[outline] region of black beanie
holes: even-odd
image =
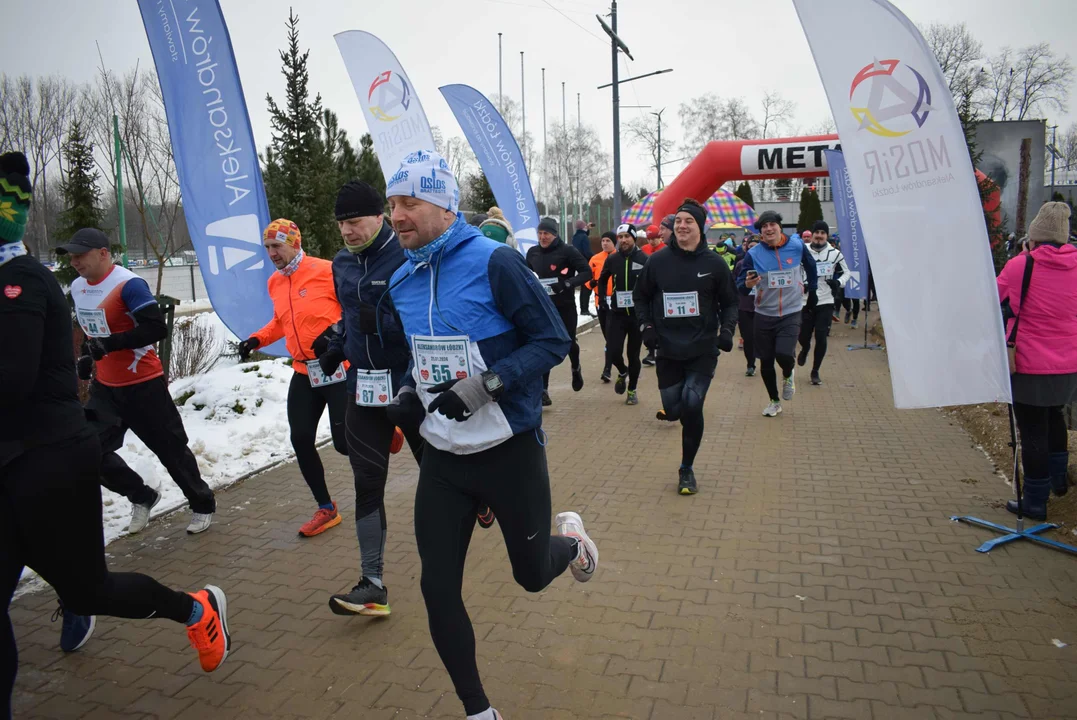
[[[763,225],[772,222],[782,225],[782,216],[777,212],[770,210],[766,210],[760,214],[754,224],[754,228],[757,230],[761,230]]]
[[[814,223],[811,229],[812,233],[819,232],[824,232],[828,235],[830,234],[830,230],[828,225],[825,221],[821,220]]]
[[[601,234],[601,238],[608,239],[615,245],[617,244],[617,239],[616,234],[612,231],[607,231]]]
[[[538,232],[545,231],[555,236],[559,237],[559,228],[556,220],[552,218],[546,217],[540,220],[537,229]]]
[[[705,208],[697,202],[687,200],[678,208],[677,213],[684,212],[690,214],[695,220],[699,226],[701,239],[705,239],[706,233],[707,212]]]
[[[362,181],[353,180],[346,183],[339,190],[335,206],[335,217],[337,221],[341,221],[361,217],[375,216],[384,214],[385,201],[381,194],[372,186]]]

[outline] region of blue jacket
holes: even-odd
[[[589,259],[593,254],[589,234],[586,229],[579,229],[574,233],[572,240],[573,245],[583,256],[585,260]]]
[[[486,405],[464,422],[453,421],[438,413],[427,415],[419,431],[434,448],[458,454],[472,454],[495,446],[514,435],[541,427],[542,375],[564,360],[571,342],[552,302],[517,250],[488,239],[458,216],[445,245],[426,263],[407,262],[393,274],[389,292],[414,354],[403,384],[415,387],[425,407],[437,396],[426,391],[435,381],[421,364],[415,336],[450,337],[466,336],[471,375],[490,369],[500,376],[504,389],[498,401]]]
[[[347,386],[351,395],[355,393],[356,369],[375,370],[391,370],[394,393],[398,391],[410,359],[409,346],[402,327],[394,312],[391,299],[385,294],[394,271],[407,260],[395,234],[388,224],[384,224],[372,246],[356,254],[342,248],[332,260],[332,268],[335,290],[343,312],[342,333],[330,338],[329,349],[342,349],[351,366],[347,378]],[[377,308],[381,335],[365,335],[359,329],[360,306],[364,304]]]
[[[794,236],[775,249],[764,242],[759,243],[745,254],[736,278],[736,284],[742,295],[749,295],[753,291],[745,285],[748,271],[753,270],[759,274],[761,281],[756,287],[755,312],[764,316],[781,317],[800,312],[804,304],[804,293],[817,290],[817,270],[815,261],[808,248],[799,238]],[[777,276],[779,272],[783,273],[782,277]],[[774,273],[773,283],[771,277]]]

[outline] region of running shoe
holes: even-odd
[[[835,310],[832,315],[832,321],[835,322],[840,322],[841,318],[840,311],[836,310]]]
[[[757,368],[753,365],[747,367],[745,374],[746,377],[754,377]]]
[[[399,453],[403,446],[405,441],[404,433],[398,428],[394,428],[394,433],[390,447],[390,454],[395,454]]]
[[[743,350],[744,346],[744,339],[745,338],[742,337],[738,338],[738,349],[739,349]]]
[[[66,653],[74,652],[83,647],[93,634],[96,624],[96,617],[78,615],[73,613],[65,612],[61,602],[51,618],[53,622],[62,617],[62,623],[60,643],[61,650]]]
[[[203,614],[199,621],[187,627],[187,632],[190,643],[198,652],[202,669],[206,672],[211,672],[219,668],[226,658],[230,650],[231,642],[227,624],[227,604],[224,592],[216,586],[208,585],[202,590],[190,595],[203,607]]]
[[[495,523],[495,515],[488,505],[483,504],[479,508],[477,514],[477,523],[484,529],[488,529]]]
[[[311,520],[306,523],[299,529],[298,534],[303,537],[313,537],[326,531],[338,525],[342,522],[342,517],[337,509],[337,505],[334,500],[332,509],[327,509],[319,508],[314,514]]]
[[[763,411],[763,416],[770,417],[775,417],[782,413],[782,407],[780,402],[776,401],[771,401],[767,407]]]
[[[656,413],[656,419],[661,421],[668,422],[676,422],[676,419],[671,418],[666,414],[664,410],[658,410]]]
[[[611,382],[611,377],[610,370],[606,368],[601,375],[600,378],[603,383],[607,384]]]
[[[858,320],[854,319],[855,320],[852,320],[850,327],[855,330],[858,326]]]
[[[186,530],[187,534],[198,534],[208,530],[212,522],[213,517],[213,513],[193,513],[191,521]]]
[[[782,396],[783,400],[787,401],[791,400],[794,396],[796,388],[795,385],[795,368],[791,373],[789,377],[785,378],[783,382]]]
[[[575,579],[579,582],[586,582],[591,579],[598,565],[599,555],[596,545],[589,537],[584,529],[582,520],[576,512],[561,512],[555,518],[555,524],[560,536],[576,538],[578,545],[578,557],[570,563],[570,569]]]
[[[552,405],[552,400],[547,390],[543,390],[541,399],[541,403],[542,407],[548,407]]]
[[[850,323],[851,315],[851,311],[847,310],[845,314],[844,320],[844,324],[848,324]]]
[[[624,394],[626,390],[627,384],[627,380],[628,374],[626,373],[619,374],[614,387],[616,394]]]
[[[626,405],[638,405],[637,391],[633,390],[628,390],[626,400]]]
[[[818,372],[813,371],[811,374],[811,384],[817,386],[821,385],[823,384]]]
[[[584,386],[584,381],[581,367],[576,367],[572,369],[572,388],[575,393],[581,391]]]
[[[356,615],[380,617],[388,616],[391,612],[387,597],[387,588],[377,586],[365,576],[349,593],[330,596],[329,606],[333,613],[340,615]]]
[[[798,355],[797,360],[797,364],[800,366],[805,366],[808,355],[808,348],[803,347]]]
[[[655,365],[655,357],[653,351],[649,351],[646,356],[642,359],[641,363],[645,366],[651,366]]]
[[[678,493],[681,495],[692,495],[698,492],[696,480],[692,468],[685,468],[681,467],[679,471]]]
[[[153,493],[153,498],[149,503],[143,504],[133,504],[131,518],[128,530],[129,534],[135,534],[141,531],[147,526],[150,519],[152,509],[161,501],[161,495],[158,491],[151,489]]]

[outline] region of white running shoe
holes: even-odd
[[[782,394],[783,400],[787,401],[791,400],[794,396],[796,388],[795,387],[795,367],[789,377],[784,379]]]
[[[585,532],[582,520],[576,512],[562,512],[555,517],[555,523],[559,536],[573,537],[578,541],[579,551],[578,557],[570,563],[570,569],[575,579],[579,582],[586,582],[591,579],[597,567],[599,555],[596,545]]]
[[[137,504],[132,506],[132,511],[131,518],[128,530],[129,534],[135,534],[143,530],[148,524],[152,510],[161,501],[161,493],[154,491],[154,496],[151,502],[147,504]]]
[[[764,410],[762,414],[767,417],[775,417],[782,413],[782,407],[780,402],[772,401]]]
[[[186,530],[187,534],[198,534],[208,530],[212,522],[213,517],[213,513],[204,514],[202,513],[193,513],[191,521]]]

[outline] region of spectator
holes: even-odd
[[[999,295],[1007,321],[1007,344],[1016,350],[1011,377],[1014,412],[1021,440],[1022,465],[1025,476],[1020,511],[1031,519],[1046,520],[1049,492],[1062,496],[1067,492],[1068,438],[1062,407],[1077,400],[1077,249],[1066,243],[1069,227],[1070,208],[1065,203],[1049,202],[1044,204],[1029,227],[1028,252],[1019,254],[1008,262],[997,279]],[[1006,510],[1018,513],[1018,501],[1009,501]]]
[[[572,241],[572,245],[578,250],[585,260],[589,260],[594,253],[592,252],[590,239],[587,222],[578,219],[575,224],[576,229]],[[587,285],[582,285],[579,290],[579,311],[581,315],[592,317],[596,316],[590,311],[589,302],[591,290]]]

